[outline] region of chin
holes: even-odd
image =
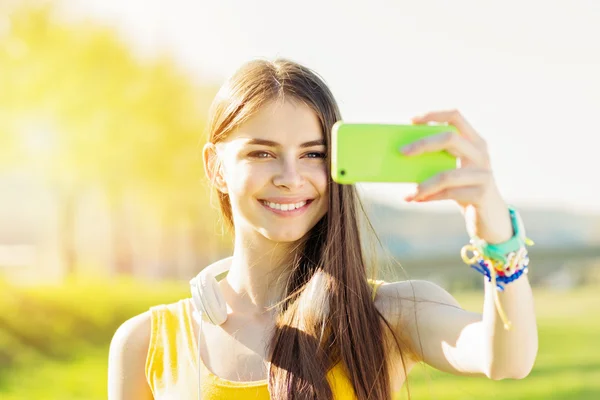
[[[274,242],[281,243],[290,243],[295,242],[299,240],[305,236],[308,232],[308,230],[300,230],[296,229],[290,230],[275,229],[271,230],[267,229],[262,229],[261,232],[263,236],[270,240]]]

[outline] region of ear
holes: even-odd
[[[227,186],[223,174],[222,162],[217,151],[217,149],[214,143],[208,142],[203,148],[203,160],[205,173],[209,181],[222,193],[228,193]]]

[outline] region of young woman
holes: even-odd
[[[422,281],[383,282],[375,280],[376,268],[366,260],[359,220],[361,208],[355,186],[334,184],[329,175],[330,127],[342,117],[329,88],[314,72],[296,63],[281,59],[271,62],[257,59],[244,65],[223,85],[210,110],[209,139],[203,150],[205,170],[218,195],[223,218],[234,234],[234,255],[208,267],[230,271],[215,287],[225,303],[223,319],[217,322],[196,313],[204,306],[187,298],[173,304],[158,306],[125,322],[114,335],[109,354],[109,399],[184,399],[201,397],[207,399],[390,399],[403,387],[408,373],[418,361],[456,375],[485,376],[491,379],[523,378],[531,371],[537,352],[537,332],[532,294],[526,275],[527,263],[524,232],[516,211],[505,204],[495,183],[485,142],[458,111],[432,112],[413,120],[414,124],[445,123],[454,125],[461,134],[437,134],[399,150],[412,157],[426,152],[445,150],[460,158],[460,167],[421,183],[415,193],[404,200],[418,202],[451,199],[460,204],[470,229],[472,258],[466,261],[486,276],[483,314],[464,311],[450,294],[433,283]]]

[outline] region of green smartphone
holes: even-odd
[[[457,168],[457,158],[445,151],[431,152],[415,156],[407,156],[401,153],[400,148],[415,141],[427,136],[450,131],[458,134],[458,129],[451,125],[410,125],[346,123],[339,121],[334,124],[332,131],[331,172],[334,181],[341,184],[352,184],[360,182],[387,182],[420,183],[443,171]]]

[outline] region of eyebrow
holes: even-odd
[[[282,146],[278,143],[270,140],[255,138],[249,140],[246,144],[253,145],[263,145],[271,147],[280,147]],[[317,140],[309,141],[301,144],[299,147],[304,148],[316,146],[324,146],[325,142],[322,138]]]

